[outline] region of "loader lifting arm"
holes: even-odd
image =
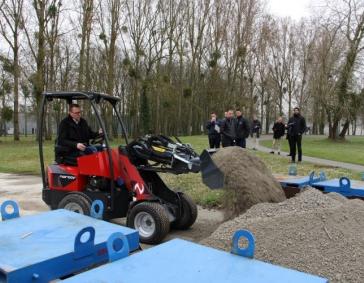
[[[213,161],[210,156],[214,151],[211,152],[204,150],[201,155],[198,155],[189,144],[184,144],[178,139],[175,141],[168,137],[161,135],[145,135],[147,136],[140,137],[128,144],[128,154],[133,164],[140,170],[157,172],[178,174],[195,173],[201,172],[203,183],[212,189],[218,189],[223,187],[224,179],[224,175],[219,169]]]

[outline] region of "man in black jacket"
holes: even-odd
[[[229,110],[227,113],[226,118],[224,118],[221,124],[221,129],[220,127],[221,132],[222,146],[224,147],[233,146],[235,145],[236,133],[236,122],[233,116],[233,110]]]
[[[306,125],[305,118],[300,114],[300,110],[297,106],[294,109],[294,114],[289,120],[287,125],[288,127],[288,133],[291,149],[291,162],[295,162],[296,151],[296,147],[297,147],[298,153],[298,162],[302,162],[302,135],[305,131],[306,129]]]
[[[57,141],[57,145],[63,147],[62,152],[56,152],[56,158],[62,156],[77,157],[86,154],[92,153],[97,151],[97,149],[89,144],[90,139],[93,139],[102,134],[101,128],[98,133],[91,130],[87,123],[85,119],[81,118],[81,110],[79,104],[70,104],[69,109],[69,115],[60,122]]]
[[[249,124],[247,120],[242,116],[242,112],[238,109],[237,111],[236,109],[236,145],[242,147],[242,148],[246,148],[246,138],[249,136],[250,130]]]
[[[206,127],[206,128],[208,131],[208,136],[210,148],[219,148],[220,146],[221,139],[220,130],[220,125],[218,119],[217,121],[217,116],[215,112],[212,112],[211,115],[211,120],[207,122]]]
[[[278,117],[277,121],[274,124],[272,129],[273,131],[273,141],[272,150],[270,153],[274,154],[275,152],[276,149],[279,156],[280,155],[281,143],[281,138],[284,136],[285,132],[285,126],[283,122],[283,118],[282,117]]]

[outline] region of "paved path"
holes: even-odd
[[[364,166],[360,165],[342,162],[335,161],[324,159],[306,156],[302,157],[303,161],[305,161],[310,162],[316,164],[330,166],[334,167],[343,168],[355,171],[364,172]],[[257,149],[260,151],[269,153],[271,150],[271,148],[268,148],[261,145],[259,145]],[[253,140],[249,138],[247,141],[247,147],[252,149],[253,145]],[[260,140],[272,140],[272,136],[267,135],[263,135]],[[288,158],[287,156],[288,152],[281,152],[282,159],[283,158]],[[304,147],[303,149],[303,155],[304,153]]]
[[[40,176],[14,174],[0,173],[0,205],[3,201],[11,199],[18,202],[20,210],[20,215],[30,215],[49,210],[48,206],[42,201],[42,182]],[[195,224],[190,229],[181,231],[182,230],[172,230],[166,238],[166,240],[177,238],[198,242],[207,237],[216,230],[216,228],[224,221],[224,216],[222,211],[211,209],[205,209],[201,207],[198,207],[198,218]],[[123,225],[125,225],[125,219],[113,219],[112,222]],[[2,277],[0,272],[0,283]],[[143,245],[143,249],[147,246]]]

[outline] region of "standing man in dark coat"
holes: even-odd
[[[210,121],[208,121],[206,125],[206,129],[208,130],[208,134],[209,144],[210,148],[220,148],[221,137],[220,132],[220,127],[218,119],[217,121],[217,116],[215,112],[212,112]]]
[[[288,134],[291,147],[291,160],[294,164],[295,160],[296,154],[296,148],[297,146],[298,154],[298,162],[302,162],[302,134],[305,132],[306,128],[306,124],[305,119],[300,113],[300,109],[297,107],[295,107],[293,116],[289,119],[287,126],[288,126]]]
[[[279,156],[280,155],[281,143],[281,138],[284,136],[285,132],[285,126],[283,122],[283,118],[282,117],[278,117],[277,121],[274,124],[272,129],[273,131],[273,139],[272,150],[270,153],[274,154],[275,152],[276,149]]]
[[[242,148],[246,148],[246,138],[249,136],[250,130],[249,124],[247,120],[242,116],[242,112],[238,109],[237,111],[236,109],[236,145],[242,147]]]
[[[229,110],[226,115],[226,118],[224,118],[221,124],[221,129],[220,127],[221,132],[222,146],[224,147],[233,146],[235,145],[236,135],[236,121],[233,116],[233,110]]]
[[[70,104],[69,109],[69,115],[60,122],[57,141],[57,145],[63,147],[63,156],[76,157],[86,154],[92,153],[97,151],[96,147],[89,144],[90,139],[93,139],[102,134],[101,128],[98,133],[91,130],[87,123],[85,119],[81,118],[81,110],[79,104]],[[56,160],[58,155],[62,154],[56,150]]]

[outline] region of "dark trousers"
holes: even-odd
[[[220,145],[221,139],[220,135],[210,135],[208,136],[209,142],[210,149],[211,148],[220,148]]]
[[[291,151],[291,157],[292,161],[295,161],[296,152],[296,148],[297,146],[298,156],[298,161],[302,161],[302,136],[300,135],[293,135],[295,136],[290,136],[289,139]]]
[[[229,137],[222,135],[222,139],[221,137],[222,143],[222,147],[225,147],[234,146],[234,140]]]
[[[237,138],[236,141],[236,146],[243,147],[241,148],[246,148],[246,139],[244,138]]]

